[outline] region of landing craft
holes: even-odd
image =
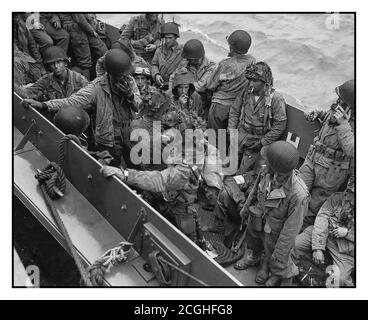
[[[85,266],[90,266],[107,251],[125,240],[134,244],[125,261],[114,266],[104,276],[104,286],[133,287],[160,286],[186,287],[209,286],[213,287],[256,286],[254,280],[255,270],[251,268],[246,272],[235,270],[231,265],[224,268],[219,264],[206,252],[193,243],[159,213],[117,178],[106,179],[99,172],[101,165],[82,148],[70,140],[66,148],[66,154],[63,168],[66,178],[66,191],[63,197],[54,202],[78,254]],[[59,143],[64,134],[39,112],[32,108],[25,108],[21,103],[21,97],[13,93],[13,160],[14,168],[13,175],[14,195],[26,208],[25,214],[34,216],[48,233],[68,251],[66,241],[53,219],[34,174],[52,161],[57,161]],[[287,104],[288,125],[284,139],[294,144],[299,150],[302,161],[319,126],[305,121],[303,111]],[[107,35],[112,43],[119,36],[118,29],[106,24]],[[17,279],[13,279],[13,286],[22,286],[17,272]],[[19,267],[20,260],[15,258],[14,267],[18,270],[25,270]]]

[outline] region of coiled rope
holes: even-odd
[[[128,242],[123,241],[117,247],[110,249],[103,254],[99,259],[95,261],[95,263],[88,268],[87,271],[89,274],[89,278],[94,286],[103,286],[104,282],[104,277],[105,273],[109,271],[112,266],[119,262],[124,262],[128,259],[128,255],[132,248],[133,244]]]
[[[78,269],[82,277],[84,284],[89,287],[93,286],[88,273],[72,242],[68,232],[52,200],[60,199],[64,194],[66,186],[65,176],[61,168],[64,162],[66,153],[65,149],[66,147],[66,143],[71,140],[80,145],[79,139],[73,135],[65,135],[60,141],[58,150],[59,154],[57,163],[51,162],[48,166],[38,173],[35,176],[39,183],[47,204],[55,221],[66,241],[67,246],[72,255]]]

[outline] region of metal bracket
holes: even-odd
[[[35,136],[36,140],[34,144],[36,148],[38,144],[38,127],[36,122],[33,118],[30,126],[22,139],[14,150],[14,155],[18,154],[20,150],[24,151],[23,149],[32,136]]]
[[[140,212],[136,221],[127,239],[127,241],[133,243],[134,239],[138,233],[139,230],[144,222],[146,221],[147,213],[143,207],[141,207]]]
[[[172,277],[170,269],[166,264],[162,264],[159,260],[158,258],[160,254],[160,252],[156,250],[155,250],[148,255],[148,261],[152,268],[154,274],[161,285],[168,286],[170,285],[172,281]]]

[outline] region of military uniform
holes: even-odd
[[[60,13],[58,15],[62,23],[63,28],[69,33],[70,37],[70,43],[73,54],[76,61],[76,65],[83,70],[89,69],[92,65],[92,61],[91,52],[98,58],[102,56],[107,52],[107,48],[103,41],[99,37],[95,37],[95,31],[89,23],[86,18],[84,14],[64,14]]]
[[[258,186],[256,205],[250,207],[250,212],[255,212],[260,211],[263,217],[263,231],[258,231],[255,223],[255,218],[251,213],[248,222],[245,241],[248,248],[252,250],[255,255],[260,256],[264,250],[265,253],[264,262],[268,265],[272,275],[284,278],[290,278],[298,274],[298,270],[291,258],[291,251],[294,245],[295,239],[299,232],[303,222],[303,217],[308,208],[309,194],[304,182],[298,175],[298,173],[295,169],[287,181],[279,186],[275,184],[270,174],[265,173]]]
[[[94,114],[96,118],[95,123],[95,140],[100,151],[107,150],[115,158],[112,165],[120,165],[121,157],[123,154],[124,148],[129,141],[130,128],[130,124],[135,115],[135,111],[138,110],[141,100],[139,93],[133,95],[131,100],[120,94],[116,88],[111,86],[107,73],[103,76],[98,78],[68,98],[62,99],[51,100],[44,103],[48,110],[55,112],[64,107],[69,106],[74,106],[86,109]],[[129,76],[130,85],[132,88],[135,83],[133,78]],[[90,108],[93,110],[88,110]]]
[[[68,32],[62,28],[56,29],[53,25],[53,23],[58,22],[61,24],[61,22],[57,14],[40,13],[39,19],[45,29],[43,30],[38,30],[32,29],[32,33],[35,39],[40,45],[41,48],[45,48],[52,45],[56,45],[62,48],[66,54],[68,51],[70,38]]]
[[[305,219],[305,225],[312,225],[318,211],[322,205],[331,194],[339,190],[347,179],[349,174],[353,170],[354,144],[354,120],[352,119],[347,123],[339,125],[337,123],[331,124],[330,121],[333,113],[330,109],[325,116],[320,130],[309,149],[308,153],[303,164],[300,168],[301,175],[311,193],[311,200],[309,206],[309,210]]]
[[[28,87],[24,89],[23,97],[26,98],[34,99],[38,101],[46,101],[56,99],[61,99],[69,97],[71,95],[87,85],[89,82],[84,76],[78,73],[68,69],[67,72],[67,79],[64,84],[60,83],[55,77],[53,73],[50,73],[44,76],[35,83]]]
[[[154,56],[152,60],[152,76],[154,80],[156,77],[159,73],[161,75],[164,81],[164,85],[169,85],[169,81],[170,77],[178,67],[183,60],[182,56],[182,52],[183,46],[177,43],[173,47],[169,48],[164,44],[159,47],[156,51]]]
[[[230,106],[234,103],[235,99],[243,90],[246,84],[246,79],[244,75],[246,68],[250,63],[255,62],[255,57],[245,54],[231,57],[225,59],[220,62],[217,67],[208,80],[208,89],[213,91],[212,102],[209,113],[209,127],[216,130],[221,129],[226,129],[228,126],[228,121]]]
[[[200,183],[201,175],[208,186],[218,189],[222,188],[222,183],[221,166],[211,158],[217,156],[211,148],[203,162],[199,161],[197,165],[187,164],[181,159],[175,160],[164,171],[140,171],[128,169],[128,176],[126,182],[129,185],[146,191],[162,193],[164,199],[167,205],[167,211],[161,213],[172,219],[177,227],[186,235],[195,242],[196,239],[196,228],[194,215],[198,209],[197,198],[197,193]]]
[[[301,256],[306,256],[311,259],[311,253],[315,250],[321,250],[330,254],[333,264],[337,265],[340,271],[340,286],[347,286],[352,285],[350,276],[355,264],[354,252],[355,248],[354,242],[355,228],[355,211],[354,194],[350,199],[346,197],[344,192],[337,192],[330,196],[320,209],[314,223],[314,226],[310,226],[303,231],[296,239],[294,253],[293,255],[297,261]],[[349,229],[345,238],[334,238],[329,233],[337,227],[343,227]]]
[[[158,19],[155,23],[151,23],[146,19],[145,15],[140,15],[142,16],[133,17],[123,31],[120,38],[124,40],[130,40],[131,43],[137,55],[141,57],[150,64],[155,53],[154,51],[150,52],[146,52],[145,47],[150,44],[153,44],[159,47],[161,40],[161,33],[160,33],[163,22]]]
[[[281,94],[273,89],[269,95],[263,95],[256,101],[253,93],[249,93],[246,88],[241,95],[237,97],[234,103],[230,108],[228,129],[238,129],[238,151],[243,159],[241,165],[240,172],[244,173],[250,169],[258,158],[260,149],[264,146],[268,145],[279,139],[286,129],[287,116],[286,115],[285,102]],[[260,140],[259,147],[250,149],[250,146]]]
[[[171,93],[173,79],[178,71],[182,69],[186,70],[192,74],[195,81],[193,84],[197,93],[200,95],[200,103],[201,109],[198,114],[205,118],[209,117],[208,116],[207,101],[208,100],[207,95],[207,88],[208,80],[216,67],[216,63],[212,61],[205,57],[204,57],[201,65],[197,68],[188,64],[188,61],[185,59],[180,63],[176,71],[170,76],[169,85],[169,90]]]

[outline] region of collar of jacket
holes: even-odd
[[[66,86],[72,82],[72,74],[70,70],[71,69],[67,69],[67,75],[65,83],[63,84],[59,81],[56,78],[53,72],[52,74],[51,72],[50,83],[54,89],[59,90],[60,88],[60,86]]]
[[[295,171],[293,171],[293,172],[289,178],[282,184],[280,188],[274,189],[271,191],[267,197],[268,200],[286,198],[289,194],[292,188],[292,186],[295,180]]]
[[[108,74],[106,73],[98,79],[98,82],[102,89],[111,96],[111,89],[109,83]]]

